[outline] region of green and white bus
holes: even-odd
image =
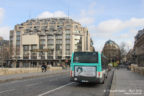
[[[102,53],[96,52],[76,52],[72,53],[71,61],[70,70],[70,77],[71,81],[76,82],[89,82],[102,83],[103,85],[105,78],[106,76],[107,78],[108,68],[108,64],[107,60],[108,61],[106,57],[102,55],[100,54]]]

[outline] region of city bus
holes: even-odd
[[[70,70],[70,80],[74,82],[88,82],[99,83],[103,84],[105,80],[106,77],[107,79],[108,67],[108,61],[106,57],[99,52],[76,52],[72,53],[71,61]]]

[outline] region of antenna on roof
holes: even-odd
[[[67,16],[68,14],[68,20],[69,18],[69,8],[68,6],[68,11]]]
[[[31,18],[31,10],[29,10],[28,17],[29,21]]]

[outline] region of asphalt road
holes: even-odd
[[[36,78],[31,79],[19,80],[9,82],[5,83],[0,83],[0,96],[105,96],[105,91],[108,87],[110,85],[112,74],[112,72],[109,72],[109,76],[108,77],[105,81],[105,84],[82,84],[71,82],[70,83],[69,77],[69,73],[56,74],[54,75]]]

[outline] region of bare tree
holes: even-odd
[[[0,56],[1,62],[1,66],[5,66],[6,64],[6,60],[8,60],[10,55],[9,52],[10,54],[9,50],[10,52],[9,47],[7,44],[3,44],[0,49]]]
[[[127,48],[126,50],[127,46],[125,42],[122,42],[120,45],[120,52],[122,56],[126,55],[127,53]]]
[[[120,58],[121,60],[126,57],[127,54],[129,49],[128,45],[124,42],[122,42],[119,47],[120,47]]]

